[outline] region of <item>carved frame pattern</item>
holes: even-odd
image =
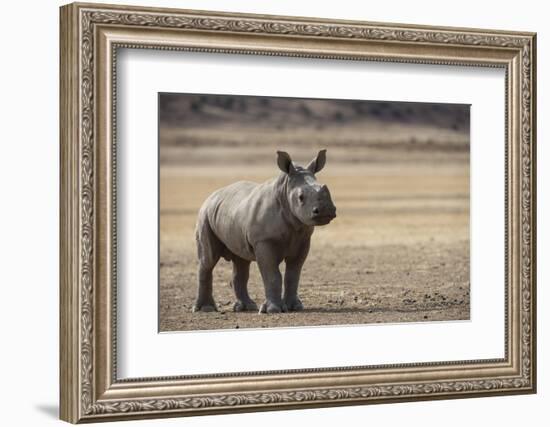
[[[79,75],[62,74],[62,79],[70,80],[74,86],[65,89],[79,106],[67,104],[62,114],[75,114],[74,108],[78,108],[77,119],[73,124],[79,149],[66,157],[67,162],[78,160],[78,165],[73,165],[74,175],[66,179],[61,208],[72,212],[74,221],[62,228],[62,239],[79,230],[73,237],[78,246],[72,249],[73,277],[77,282],[62,279],[61,293],[72,293],[74,303],[62,317],[62,347],[72,346],[71,356],[62,361],[61,369],[74,370],[69,378],[62,376],[61,414],[63,419],[73,422],[122,418],[193,414],[223,412],[230,410],[278,409],[336,404],[346,404],[492,394],[498,392],[533,392],[535,388],[535,127],[534,111],[535,77],[535,35],[526,33],[511,33],[442,28],[414,27],[399,25],[320,21],[297,18],[269,17],[249,15],[229,15],[201,12],[72,4],[62,9],[62,47],[67,50],[65,64],[79,66]],[[520,100],[520,151],[521,155],[520,192],[521,249],[520,360],[519,375],[490,378],[468,378],[450,381],[399,382],[348,387],[309,388],[306,384],[299,389],[184,396],[173,398],[99,399],[95,389],[96,350],[94,324],[96,313],[94,293],[98,284],[95,278],[96,199],[96,89],[96,31],[99,26],[111,26],[264,35],[301,37],[310,39],[380,41],[416,45],[497,48],[515,52],[519,62]],[[458,64],[462,59],[444,60],[425,60],[421,58],[393,57],[392,61]],[[280,52],[281,55],[306,56],[334,58],[338,55]],[[68,136],[62,143],[62,150],[69,150],[68,145],[77,143]],[[61,269],[68,269],[70,255],[61,260]],[[260,54],[279,54],[244,49],[241,53]],[[211,48],[194,50],[228,52],[237,50]],[[78,207],[70,209],[76,195]],[[72,335],[66,333],[72,327],[78,331]],[[159,44],[152,48],[175,48]],[[75,190],[68,191],[72,184],[78,183]],[[345,54],[345,59],[356,59]]]

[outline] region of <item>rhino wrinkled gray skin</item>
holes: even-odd
[[[213,270],[220,257],[232,261],[233,269],[231,284],[236,296],[234,311],[258,310],[257,304],[249,297],[247,287],[250,263],[256,260],[264,285],[266,299],[259,309],[259,313],[274,313],[303,310],[303,306],[297,294],[301,270],[309,251],[311,237],[315,226],[326,225],[336,217],[336,209],[327,186],[318,183],[314,175],[324,167],[326,160],[326,150],[322,150],[305,168],[293,163],[288,153],[278,151],[277,163],[282,172],[278,177],[261,184],[241,181],[217,190],[209,196],[200,209],[196,227],[196,238],[199,264],[198,275],[198,292],[193,311],[217,311],[212,291]],[[279,267],[284,259],[286,266],[283,280]]]

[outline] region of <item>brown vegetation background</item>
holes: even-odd
[[[334,100],[323,100],[183,94],[159,94],[160,218],[160,331],[232,328],[244,328],[469,319],[470,306],[469,227],[469,106],[463,105]],[[316,228],[310,253],[303,270],[299,293],[306,309],[302,312],[271,315],[232,312],[233,296],[229,284],[231,264],[221,259],[214,272],[214,296],[218,304],[218,313],[191,313],[196,290],[196,255],[194,228],[198,208],[212,191],[238,180],[261,182],[277,175],[275,150],[287,150],[295,162],[306,164],[322,147],[327,149],[327,166],[318,175],[318,180],[328,185],[338,210],[338,218],[327,226]],[[256,264],[252,263],[249,291],[258,304],[263,301],[263,287]]]

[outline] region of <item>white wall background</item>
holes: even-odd
[[[58,8],[62,3],[56,0],[8,2],[2,6],[2,59],[0,85],[0,316],[1,322],[0,385],[1,417],[3,425],[47,426],[57,424],[58,376],[58,133]],[[538,290],[539,312],[538,330],[539,374],[539,394],[532,395],[291,411],[130,422],[123,425],[164,425],[213,426],[221,423],[245,426],[298,425],[397,425],[405,420],[410,426],[473,426],[488,423],[499,426],[526,425],[533,426],[546,425],[550,400],[550,377],[549,373],[550,338],[545,336],[550,320],[548,281],[550,270],[544,259],[550,255],[550,225],[543,219],[550,217],[550,198],[546,190],[550,177],[550,151],[545,143],[549,136],[550,128],[544,120],[539,119],[538,136],[538,178],[539,200],[538,249],[539,253]],[[538,32],[538,118],[550,116],[550,103],[546,76],[550,75],[550,35],[544,3],[534,0],[485,2],[466,0],[460,2],[416,1],[397,0],[386,2],[279,0],[267,2],[239,0],[189,0],[173,1],[132,0],[133,4],[213,10],[395,22],[533,31]]]

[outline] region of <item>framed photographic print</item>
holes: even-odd
[[[61,8],[61,241],[60,325],[61,419],[74,423],[84,422],[527,393],[536,392],[536,247],[535,116],[536,49],[534,33],[420,26],[73,3]]]

